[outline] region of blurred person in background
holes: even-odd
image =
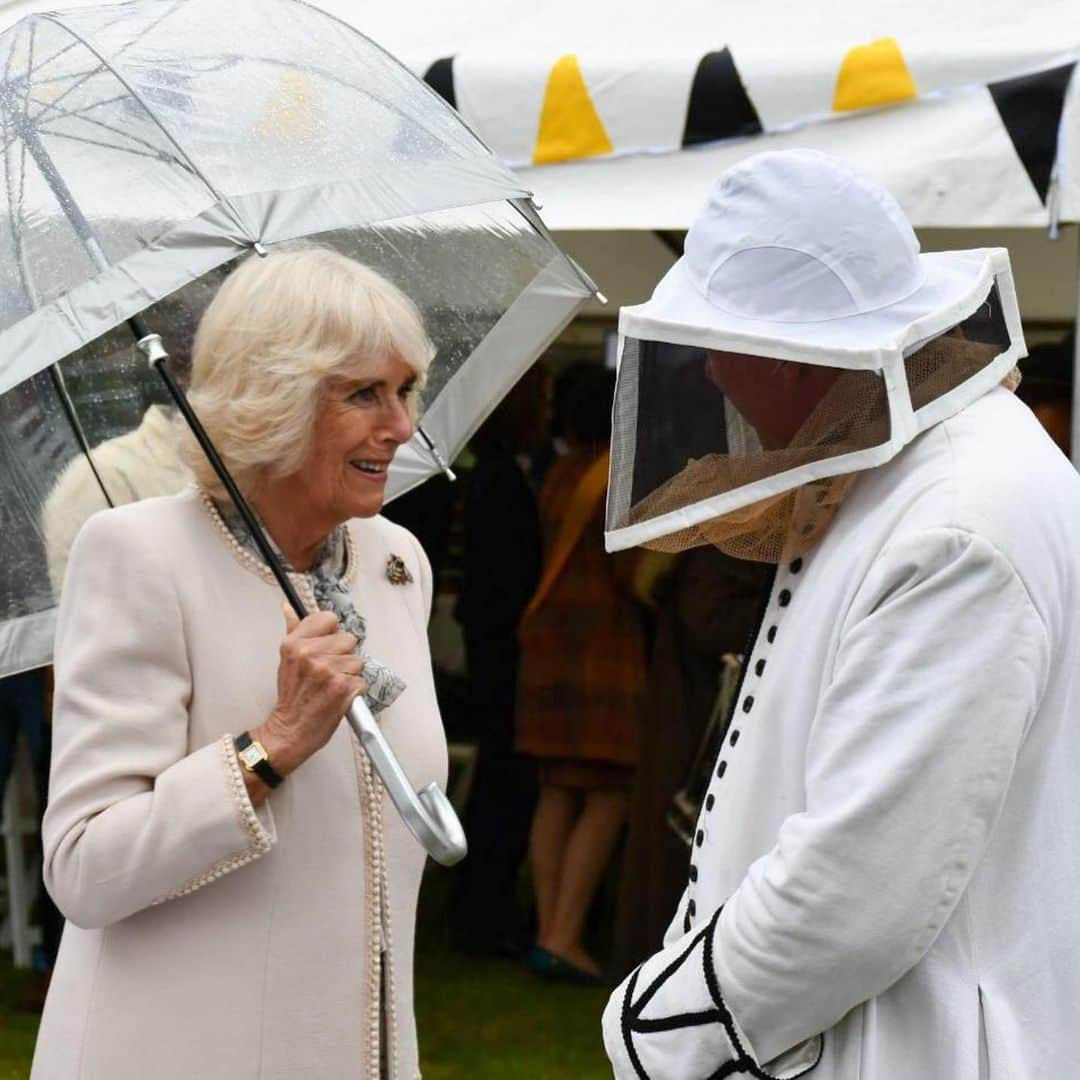
[[[540,791],[531,831],[530,862],[538,916],[536,944],[527,957],[530,968],[539,975],[581,982],[598,982],[601,969],[582,941],[587,911],[611,858],[626,817],[630,789],[638,760],[645,691],[645,645],[641,614],[630,592],[636,555],[613,559],[604,550],[603,525],[614,374],[598,366],[579,370],[566,392],[563,433],[568,451],[551,465],[539,496],[545,555],[541,580],[522,621],[517,748],[538,760]]]
[[[517,625],[539,581],[542,544],[538,503],[530,469],[530,457],[545,442],[550,411],[551,379],[545,367],[536,364],[523,377],[470,441],[477,460],[468,480],[463,517],[464,547],[462,592],[454,613],[464,630],[467,670],[466,702],[477,729],[477,755],[465,816],[470,853],[457,872],[453,904],[455,940],[465,949],[514,956],[521,955],[521,925],[517,901],[517,875],[526,854],[537,790],[536,761],[514,749],[515,711],[520,653]]]
[[[17,782],[15,771],[19,741],[23,742],[27,751],[34,780],[39,825],[47,803],[50,747],[51,668],[37,668],[0,679],[0,808],[4,807],[8,784]],[[35,909],[42,933],[41,958],[44,969],[28,986],[19,1007],[37,1011],[43,1006],[50,973],[55,962],[63,926],[63,918],[42,883]],[[4,820],[5,828],[18,830],[19,822]]]
[[[1071,333],[1061,341],[1035,345],[1020,365],[1023,377],[1016,395],[1029,406],[1052,439],[1068,458],[1071,451],[1071,436],[1075,334]]]

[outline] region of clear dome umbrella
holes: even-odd
[[[58,519],[68,533],[91,510],[140,496],[124,469],[97,467],[166,401],[157,374],[182,412],[188,408],[163,356],[186,353],[200,311],[237,258],[308,237],[362,260],[400,285],[422,310],[438,351],[424,392],[420,430],[395,458],[387,495],[398,495],[448,465],[498,401],[595,290],[593,284],[555,247],[522,189],[440,98],[371,41],[313,6],[292,0],[136,0],[129,3],[26,16],[0,37],[0,676],[50,661]],[[460,826],[440,790],[414,793],[362,701],[348,716],[400,812],[432,856],[449,864],[465,853]],[[88,481],[79,504],[60,497],[80,471]],[[303,609],[283,572],[278,580],[299,611]]]

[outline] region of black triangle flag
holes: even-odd
[[[763,129],[756,110],[747,93],[735,66],[730,49],[725,48],[721,51],[708,53],[700,61],[692,84],[682,142],[683,147],[734,137],[760,134]]]
[[[456,108],[456,96],[453,77],[453,57],[445,57],[437,60],[430,65],[424,76],[424,81],[449,103],[451,107]]]
[[[988,88],[1015,148],[1041,200],[1046,203],[1051,173],[1057,155],[1058,135],[1065,97],[1076,63],[1074,62],[1033,74],[989,84]]]

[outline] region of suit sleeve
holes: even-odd
[[[56,685],[50,797],[43,824],[44,880],[59,909],[77,926],[103,927],[159,902],[184,895],[263,855],[276,840],[269,804],[252,807],[230,737],[193,749],[188,741],[191,682],[180,610],[163,554],[120,511],[98,514],[85,525],[73,547],[58,619],[55,653]]]
[[[605,1044],[617,1077],[639,1080],[734,1075],[789,1078],[810,1071],[820,1056],[822,1035],[854,1007],[886,990],[923,957],[952,913],[978,863],[1006,796],[1019,749],[1040,701],[1049,669],[1050,645],[1045,627],[1012,565],[987,540],[957,529],[937,529],[904,539],[884,551],[866,576],[841,630],[837,656],[811,728],[805,765],[806,807],[783,822],[774,848],[756,862],[723,906],[644,963],[612,996],[603,1018]]]

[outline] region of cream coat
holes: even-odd
[[[255,811],[248,798],[230,737],[263,721],[274,704],[279,645],[284,632],[280,593],[257,564],[232,546],[195,492],[108,510],[91,518],[74,544],[59,614],[56,645],[57,682],[51,799],[44,823],[45,883],[68,920],[38,1039],[32,1080],[349,1080],[379,1076],[378,941],[385,934],[390,956],[387,1057],[395,1080],[419,1075],[412,998],[413,930],[424,855],[385,798],[346,724]],[[351,521],[354,556],[352,588],[369,630],[368,649],[406,679],[407,689],[379,720],[415,787],[446,780],[446,749],[433,686],[426,634],[432,583],[427,559],[411,534],[381,518]],[[385,573],[390,555],[404,559],[414,583],[394,586]]]
[[[619,1080],[808,1075],[813,1080],[1023,1080],[1075,1076],[1080,1062],[1080,802],[1080,479],[1024,406],[1000,388],[924,434],[888,464],[861,476],[825,538],[809,556],[779,570],[728,734],[716,763],[691,856],[690,884],[663,947],[614,993],[604,1016],[604,1039]]]

